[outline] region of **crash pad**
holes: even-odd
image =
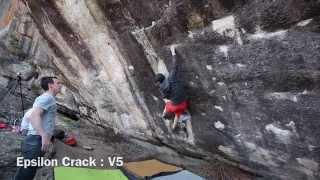
[[[178,172],[173,174],[161,176],[155,177],[151,179],[153,180],[205,180],[205,179],[189,171],[185,170]]]
[[[70,167],[55,167],[54,170],[54,174],[55,180],[69,180],[73,179],[80,180],[128,180],[128,178],[118,169],[113,170],[95,169],[84,168]]]
[[[128,173],[129,173],[135,176],[144,178],[145,177],[150,177],[159,174],[164,173],[168,173],[177,172],[183,169],[173,165],[167,164],[154,159],[151,160],[142,161],[136,162],[132,162],[124,163],[123,169]]]

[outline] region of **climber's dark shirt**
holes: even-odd
[[[172,101],[174,105],[175,104],[179,104],[186,100],[186,96],[184,84],[181,77],[180,76],[180,63],[177,62],[177,58],[175,54],[173,57],[172,55],[173,66],[169,74],[168,78],[165,79],[160,85],[160,90],[164,98],[166,98]]]

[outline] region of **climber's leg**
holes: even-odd
[[[190,119],[186,121],[186,125],[187,137],[188,139],[187,140],[190,144],[194,144],[194,138],[192,129],[191,118]]]
[[[168,119],[164,119],[164,122],[168,130],[169,134],[172,134],[173,133],[171,127],[171,123],[172,121]]]
[[[179,119],[179,115],[177,114],[175,114],[174,120],[172,125],[172,129],[173,131],[176,127]]]
[[[162,114],[162,118],[166,118],[166,114],[167,112],[166,105]]]

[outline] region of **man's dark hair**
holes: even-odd
[[[53,79],[57,79],[57,77],[50,76],[46,76],[41,78],[41,82],[40,83],[43,90],[47,91],[49,88],[49,86],[47,85],[52,84],[54,83]]]
[[[163,74],[159,73],[157,74],[156,75],[155,80],[156,84],[158,82],[162,83],[165,79],[165,76]]]

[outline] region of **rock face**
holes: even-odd
[[[1,158],[0,163],[0,171],[1,169],[0,179],[11,179],[7,177],[13,177],[16,171],[16,161],[18,156],[21,156],[20,149],[20,144],[22,140],[23,139],[19,136],[13,133],[6,131],[2,131],[1,129],[0,133],[0,137],[1,143],[0,147],[1,149],[0,154]]]
[[[160,141],[182,153],[206,159],[214,158],[217,154],[250,170],[265,177],[276,179],[318,179],[320,158],[319,154],[320,102],[319,88],[320,78],[320,28],[320,2],[315,0],[307,1],[298,0],[256,1],[185,0],[181,1],[167,0],[115,0],[109,1],[95,0],[29,1],[23,3],[14,1],[1,2],[1,22],[12,13],[7,9],[12,3],[18,9],[8,25],[1,26],[0,33],[1,41],[0,46],[1,58],[0,87],[1,95],[11,87],[17,72],[22,72],[23,77],[22,86],[26,107],[30,106],[35,96],[40,93],[37,83],[39,78],[45,75],[56,75],[64,81],[65,87],[62,95],[58,97],[61,112],[82,120],[87,120],[100,126],[111,127],[117,132],[141,138]],[[178,135],[169,133],[165,123],[160,117],[163,106],[160,94],[153,82],[155,73],[160,72],[167,74],[171,64],[169,50],[170,44],[176,44],[191,105],[193,135],[195,140],[194,145],[189,145]],[[4,100],[19,108],[19,93]],[[10,119],[10,106],[1,104],[1,116]]]

